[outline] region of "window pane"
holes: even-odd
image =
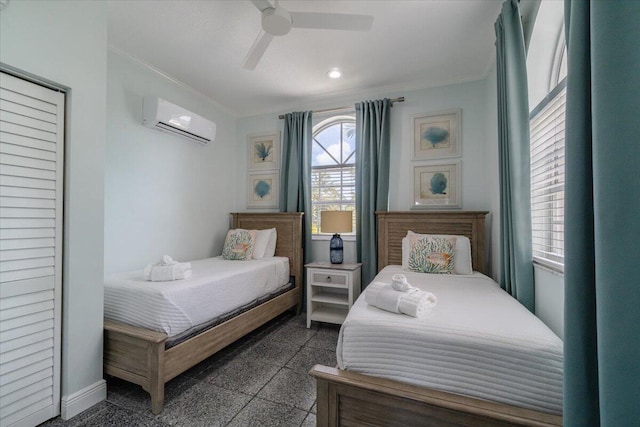
[[[316,134],[314,134],[314,138],[322,145],[326,147],[332,144],[340,142],[340,123],[335,124],[324,128]]]
[[[355,164],[355,150],[356,146],[355,139],[355,123],[343,123],[343,151],[344,155],[342,161],[344,163]]]
[[[558,75],[558,81],[560,81],[566,77],[567,75],[567,61],[566,50],[566,46],[564,46],[562,52],[560,61],[560,65]]]
[[[323,146],[314,140],[312,147],[312,166],[332,165],[336,165],[336,160],[329,155]]]
[[[312,163],[313,166],[320,165],[331,165],[340,164],[341,160],[341,145],[339,141],[332,143],[328,145],[323,145],[324,150],[323,150],[315,157],[316,163]]]

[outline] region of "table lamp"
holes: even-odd
[[[352,211],[321,211],[321,232],[326,233],[334,233],[334,234],[330,242],[330,260],[332,264],[343,264],[343,241],[339,234],[340,233],[348,233],[352,231]]]

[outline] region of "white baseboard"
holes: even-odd
[[[107,389],[105,380],[102,379],[68,396],[63,396],[61,400],[61,417],[63,420],[67,420],[82,412],[100,402],[106,399]]]

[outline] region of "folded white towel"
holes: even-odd
[[[392,276],[392,287],[397,291],[407,291],[411,289],[415,289],[409,283],[407,279],[403,274],[397,273]]]
[[[381,282],[374,282],[367,286],[365,296],[365,301],[369,304],[388,311],[399,313],[399,299],[400,293],[396,291],[389,285]]]
[[[399,312],[415,317],[424,317],[437,303],[437,299],[435,295],[429,292],[421,291],[414,292],[401,296],[399,303]]]
[[[159,264],[157,265],[161,265],[165,266],[178,264],[178,262],[172,259],[172,257],[168,255],[163,255]]]
[[[151,264],[146,267],[143,272],[143,279],[149,281],[165,281],[180,280],[189,278],[192,274],[190,263],[180,263],[174,260],[169,255],[164,255],[159,263],[153,265]]]
[[[394,289],[392,285],[379,282],[373,282],[365,289],[365,300],[368,304],[387,311],[404,314],[415,317],[421,317],[427,314],[437,303],[437,298],[431,293],[423,291],[413,287],[405,291],[398,291]]]

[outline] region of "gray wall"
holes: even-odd
[[[110,50],[108,56],[106,169],[105,182],[105,273],[139,269],[167,254],[179,260],[191,260],[209,257],[221,253],[224,238],[229,226],[229,213],[234,210],[236,157],[235,119],[209,99],[156,73],[142,64]],[[217,133],[215,141],[205,145],[177,136],[142,126],[142,105],[144,96],[158,96],[217,123]]]
[[[564,335],[564,276],[560,273],[546,268],[534,263],[535,299],[536,315],[547,324],[552,331],[562,339]]]
[[[63,293],[61,392],[63,398],[102,380],[102,332],[103,324],[104,172],[106,101],[106,49],[107,37],[106,2],[66,1],[49,2],[35,1],[12,1],[0,14],[0,59],[3,63],[40,77],[70,88],[66,99],[67,119],[65,133],[65,173]]]

